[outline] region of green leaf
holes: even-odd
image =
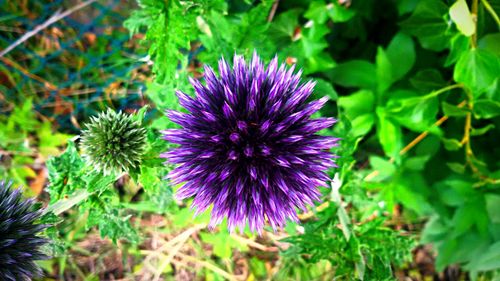
[[[466,116],[469,111],[467,108],[463,107],[459,107],[455,105],[452,105],[446,102],[442,102],[442,108],[445,115],[450,116],[457,117],[461,117]]]
[[[480,49],[471,49],[466,53],[462,54],[454,68],[454,80],[465,85],[473,91],[473,95],[477,97],[493,84],[499,76],[500,70],[500,59],[489,51]]]
[[[500,33],[494,33],[492,34],[487,34],[479,40],[478,44],[478,48],[484,49],[489,51],[497,56],[500,56],[500,48],[497,46],[500,46]]]
[[[465,165],[460,163],[454,162],[450,162],[452,163],[446,163],[446,164],[452,171],[456,173],[463,174],[465,171]]]
[[[333,101],[337,100],[338,96],[337,92],[336,92],[331,83],[322,79],[316,77],[315,82],[316,80],[316,85],[314,91],[316,95],[324,96],[328,96]]]
[[[446,239],[448,240],[444,240],[441,244],[437,246],[438,255],[436,259],[436,269],[440,272],[442,272],[446,266],[450,264],[452,259],[454,258],[454,253],[458,251],[458,244],[456,239]]]
[[[493,124],[489,124],[481,128],[472,128],[471,133],[470,131],[471,136],[479,136],[484,134],[495,128],[495,125]]]
[[[500,242],[498,242],[493,244],[486,250],[482,252],[480,256],[475,259],[469,264],[465,268],[469,270],[480,271],[489,271],[498,270],[500,267]]]
[[[454,151],[459,150],[462,146],[462,145],[459,140],[453,139],[449,139],[443,138],[441,139],[444,145],[445,149],[452,151]]]
[[[418,71],[414,77],[410,78],[410,82],[416,89],[421,90],[425,92],[429,92],[444,87],[446,84],[446,82],[443,78],[441,72],[435,69],[426,69]]]
[[[393,120],[397,121],[400,125],[417,132],[420,132],[428,130],[434,134],[440,134],[439,129],[433,125],[436,119],[436,116],[438,112],[438,103],[437,99],[431,99],[420,95],[416,92],[407,90],[393,90],[395,91],[390,91],[385,95],[391,98],[387,103],[386,108],[386,112]]]
[[[248,251],[248,247],[244,244],[241,243],[234,238],[226,231],[221,231],[215,234],[211,233],[200,233],[200,236],[203,241],[212,245],[214,254],[218,257],[225,259],[231,258],[233,254],[233,249],[238,249],[243,252]]]
[[[85,187],[85,184],[82,179],[82,170],[84,166],[84,161],[80,157],[73,141],[69,141],[65,152],[60,155],[61,156],[51,158],[47,161],[48,177],[50,183],[48,189],[51,198],[51,202],[55,202],[66,194],[76,189]]]
[[[409,170],[416,171],[420,171],[424,170],[426,164],[429,160],[432,157],[429,155],[423,155],[421,156],[417,156],[409,158],[406,158],[404,162],[404,167]]]
[[[132,226],[130,222],[131,215],[125,216],[120,213],[118,209],[111,209],[107,212],[100,214],[96,213],[95,210],[89,214],[89,216],[94,215],[97,220],[98,225],[101,238],[109,237],[115,244],[119,239],[125,239],[134,244],[138,243],[140,239],[138,233]]]
[[[397,33],[393,38],[389,44],[386,50],[387,57],[391,63],[392,75],[392,80],[397,81],[407,74],[412,68],[415,62],[416,58],[415,49],[413,41],[411,37],[402,33]]]
[[[440,51],[448,47],[449,45],[450,36],[448,31],[450,27],[445,16],[448,14],[448,8],[442,1],[430,0],[423,0],[420,1],[410,17],[401,23],[403,30],[417,37],[423,47],[429,49],[436,51]]]
[[[304,17],[307,19],[315,21],[320,24],[323,24],[328,20],[329,16],[327,12],[326,5],[324,1],[311,1],[309,6],[306,12],[304,13]]]
[[[470,36],[474,34],[476,30],[476,25],[465,0],[458,0],[450,7],[449,12],[450,16],[454,23],[456,24],[459,31],[466,36]]]
[[[349,7],[341,6],[338,2],[329,3],[326,7],[328,15],[332,20],[335,23],[340,22],[344,22],[348,21],[356,14],[354,10],[347,8]]]
[[[89,192],[85,189],[79,189],[69,196],[67,198],[61,199],[50,205],[44,210],[45,213],[49,213],[51,212],[55,214],[55,215],[59,215],[66,211],[74,206],[79,204],[88,198],[92,193]]]
[[[71,136],[69,135],[58,133],[52,133],[51,122],[44,122],[41,127],[37,130],[37,134],[39,139],[39,145],[40,153],[45,157],[57,154],[59,151],[58,147],[66,143]]]
[[[269,33],[272,39],[279,44],[290,44],[292,41],[296,31],[296,28],[299,27],[299,17],[303,10],[297,9],[291,9],[276,16],[276,17],[273,21],[271,26],[269,30]]]
[[[376,84],[376,73],[375,66],[371,63],[367,61],[359,60],[353,60],[348,62],[340,64],[334,67],[331,73],[330,77],[333,83],[346,87],[353,87],[369,89],[374,89]]]
[[[359,115],[354,117],[354,118],[351,122],[352,127],[351,132],[352,136],[355,137],[363,136],[370,132],[375,122],[374,114],[370,113],[366,113],[366,114]]]
[[[394,122],[388,118],[384,108],[379,107],[375,110],[378,118],[377,127],[377,135],[380,143],[386,155],[390,157],[394,157],[399,158],[399,151],[402,147],[402,136],[401,127]]]
[[[451,43],[450,52],[445,62],[444,66],[446,67],[450,66],[456,62],[461,56],[464,53],[469,51],[470,47],[470,38],[469,38],[465,36],[460,33],[458,33],[451,39]]]
[[[358,115],[366,113],[370,113],[373,111],[374,107],[375,98],[373,92],[368,90],[361,90],[347,96],[343,96],[339,97],[338,101],[338,105],[344,110],[347,116],[353,118]]]
[[[379,172],[377,176],[372,180],[374,181],[382,181],[390,177],[396,172],[396,168],[394,164],[383,158],[378,156],[370,156],[369,160],[371,165],[373,169],[378,171]]]
[[[489,119],[497,116],[500,115],[500,102],[484,99],[480,99],[475,102],[474,105],[473,111],[476,118],[480,118]]]
[[[499,209],[500,203],[500,195],[496,194],[485,194],[486,207],[490,220],[495,223],[500,223],[500,213]]]
[[[455,212],[452,220],[452,224],[454,227],[454,235],[457,236],[461,235],[474,225],[476,220],[475,204],[467,203],[458,208]]]
[[[380,94],[385,92],[391,86],[394,81],[393,72],[393,68],[391,63],[387,54],[380,46],[377,50],[376,59],[376,66],[377,88],[377,92]]]

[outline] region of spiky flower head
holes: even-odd
[[[167,111],[167,116],[183,128],[164,131],[164,139],[181,146],[161,155],[170,162],[178,165],[168,176],[175,185],[184,182],[175,195],[180,199],[194,196],[192,207],[199,213],[213,204],[210,227],[217,225],[227,215],[229,228],[232,232],[236,226],[242,229],[248,223],[251,231],[262,231],[266,218],[273,229],[283,227],[287,219],[297,221],[296,208],[304,209],[320,197],[317,186],[327,186],[328,177],[324,171],[335,165],[329,149],[336,144],[338,139],[314,134],[334,124],[334,118],[310,119],[311,115],[322,107],[327,101],[327,97],[310,102],[305,102],[313,91],[315,82],[300,83],[301,72],[294,74],[294,66],[287,70],[283,63],[278,69],[277,57],[273,59],[266,68],[255,52],[248,66],[242,56],[235,56],[232,70],[223,58],[219,63],[219,78],[210,67],[205,67],[206,87],[196,80],[190,79],[196,94],[194,98],[178,91],[179,103],[190,112]]]
[[[33,277],[41,275],[41,270],[34,261],[47,258],[42,252],[40,248],[47,242],[46,239],[41,238],[37,235],[48,226],[35,223],[41,217],[41,210],[35,210],[33,199],[23,200],[20,189],[10,190],[10,185],[0,180],[0,280],[18,281],[23,280],[31,280]]]
[[[83,151],[83,155],[87,162],[105,174],[127,172],[138,167],[145,152],[147,143],[146,139],[147,133],[146,129],[142,127],[140,122],[132,115],[126,114],[120,111],[118,113],[111,109],[109,109],[105,112],[100,113],[97,117],[93,116],[90,122],[86,124],[86,128],[82,133],[81,147]]]

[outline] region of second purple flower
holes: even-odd
[[[223,58],[219,63],[219,78],[210,67],[205,67],[206,86],[191,78],[196,95],[192,97],[178,91],[179,102],[189,113],[168,111],[167,116],[183,128],[164,131],[164,139],[181,146],[160,155],[170,162],[178,165],[168,176],[174,184],[185,183],[176,193],[179,199],[195,196],[192,206],[199,214],[213,204],[210,226],[214,227],[227,216],[230,231],[237,227],[243,229],[247,222],[251,230],[260,232],[267,220],[274,230],[284,226],[287,219],[298,221],[296,208],[304,209],[321,198],[317,186],[327,186],[328,177],[325,170],[336,165],[329,149],[337,144],[338,138],[319,135],[315,133],[336,123],[334,118],[310,119],[311,115],[320,109],[327,101],[326,97],[310,102],[306,101],[313,91],[315,82],[301,83],[301,73],[294,74],[294,66],[287,70],[284,64],[278,67],[277,57],[273,59],[266,68],[256,53],[248,64],[241,56],[235,55],[232,69]]]

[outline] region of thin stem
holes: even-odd
[[[471,13],[474,21],[475,27],[475,31],[473,35],[471,37],[471,44],[472,48],[476,48],[477,46],[477,24],[478,6],[478,0],[473,0],[472,3],[472,9]]]
[[[500,19],[496,12],[495,11],[487,0],[481,0],[482,3],[486,9],[490,14],[493,18],[497,24],[499,29],[500,29]]]

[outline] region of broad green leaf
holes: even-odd
[[[473,111],[476,118],[480,118],[489,119],[497,116],[500,115],[500,102],[484,99],[480,99],[480,100],[475,101]]]
[[[413,86],[413,87],[417,89],[425,92],[429,92],[446,86],[446,82],[443,78],[441,72],[435,69],[426,69],[418,71],[416,75],[410,78],[410,82]]]
[[[352,126],[351,133],[353,137],[356,137],[365,135],[369,132],[371,131],[375,122],[374,114],[372,113],[365,113],[367,114],[358,115],[354,117],[352,118],[354,118],[351,122]]]
[[[457,117],[461,117],[466,116],[469,111],[467,108],[463,107],[459,107],[455,105],[450,104],[446,102],[442,102],[442,108],[445,115],[450,116]]]
[[[438,101],[434,98],[430,99],[420,95],[417,92],[405,90],[396,90],[390,91],[385,95],[391,98],[387,103],[386,108],[387,114],[401,125],[414,131],[419,132],[430,130],[431,133],[435,134],[439,134],[441,133],[437,127],[433,126],[438,112]]]
[[[330,77],[333,83],[346,87],[353,87],[370,89],[374,89],[376,84],[376,73],[375,66],[371,63],[367,61],[359,60],[354,60],[336,65],[330,73],[331,75]]]
[[[469,264],[465,267],[469,270],[482,271],[489,271],[496,270],[500,269],[500,242],[496,242],[498,243],[493,244],[486,250],[482,252],[480,256],[475,259]]]
[[[490,34],[487,34],[478,41],[478,48],[484,49],[489,51],[497,56],[500,56],[500,32],[496,33]]]
[[[415,156],[410,158],[406,158],[404,161],[404,168],[409,170],[416,171],[422,171],[425,167],[426,163],[428,162],[431,157],[430,155],[424,155],[420,156]]]
[[[459,150],[462,146],[462,145],[459,140],[453,139],[441,138],[443,139],[441,139],[444,145],[444,146],[447,150],[454,151]]]
[[[438,255],[436,259],[436,268],[439,272],[443,271],[445,267],[451,263],[454,257],[454,253],[459,250],[458,249],[458,244],[456,239],[445,239],[441,244],[437,246],[437,249]]]
[[[327,96],[333,101],[337,100],[338,96],[337,92],[336,92],[331,83],[322,79],[318,78],[316,80],[315,78],[316,85],[314,91],[315,94],[321,96]]]
[[[450,16],[454,23],[456,24],[459,31],[466,36],[470,36],[474,34],[476,29],[476,25],[465,0],[458,0],[450,7],[449,12]]]
[[[455,212],[453,216],[452,223],[454,227],[454,235],[457,236],[461,235],[474,225],[476,220],[476,212],[475,210],[476,204],[466,203],[459,207]]]
[[[399,158],[399,151],[402,147],[402,136],[401,127],[391,120],[387,115],[384,108],[379,107],[375,110],[378,118],[377,125],[377,135],[380,143],[386,155],[390,157],[394,157]]]
[[[395,82],[400,79],[411,70],[415,62],[416,57],[414,44],[411,37],[402,33],[397,33],[393,38],[389,44],[386,50],[386,54],[391,64],[392,74],[392,78]]]
[[[449,31],[450,26],[446,18],[448,12],[448,8],[442,1],[430,0],[421,0],[409,18],[401,23],[403,30],[417,37],[423,47],[429,49],[436,51],[440,51],[448,47],[450,38]]]
[[[490,220],[495,223],[500,223],[500,195],[498,194],[487,194],[485,195],[486,207]]]
[[[403,181],[403,182],[395,185],[395,189],[394,191],[397,195],[397,201],[402,203],[405,207],[410,209],[414,211],[418,214],[423,215],[428,214],[432,212],[432,208],[423,195],[415,190],[412,189],[412,186]]]
[[[454,162],[450,162],[452,163],[446,163],[446,164],[452,171],[456,173],[463,174],[465,171],[465,165],[460,163]]]
[[[383,93],[388,89],[389,89],[392,84],[395,80],[393,74],[393,67],[386,52],[380,46],[377,50],[376,59],[376,67],[377,87],[377,91],[379,95]]]
[[[396,172],[396,168],[394,164],[383,158],[378,156],[372,156],[369,158],[370,164],[374,170],[378,171],[378,175],[372,180],[374,181],[382,181],[390,177]]]
[[[460,33],[456,33],[451,40],[450,52],[444,64],[446,67],[450,66],[456,62],[461,56],[464,53],[469,51],[470,47],[470,38],[465,36]]]
[[[478,49],[472,49],[462,55],[455,66],[453,76],[455,81],[463,84],[473,91],[473,95],[476,97],[483,93],[486,89],[492,85],[499,76],[500,70],[500,58],[486,50]]]
[[[343,96],[339,97],[338,102],[339,107],[343,108],[347,116],[353,118],[358,115],[364,114],[365,113],[369,113],[373,112],[374,105],[375,99],[373,92],[368,90],[361,90],[347,96]]]

